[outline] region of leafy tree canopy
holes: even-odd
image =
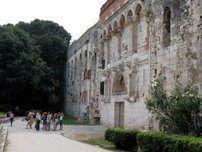
[[[65,63],[66,54],[67,50],[71,37],[71,35],[61,26],[56,23],[49,21],[39,20],[37,19],[29,23],[21,22],[15,25],[10,24],[2,26],[0,26],[0,93],[0,100],[6,102],[8,101],[13,104],[17,104],[17,100],[20,101],[33,103],[37,100],[41,102],[45,102],[49,101],[50,97],[57,99],[56,103],[61,97],[62,87],[61,87],[63,75],[63,67]]]
[[[5,88],[12,87],[11,86],[15,88],[20,86],[23,87],[29,84],[35,87],[37,86],[41,78],[45,75],[44,71],[46,68],[46,64],[40,57],[40,50],[34,45],[33,41],[27,33],[23,30],[12,25],[7,25],[3,26],[0,26],[0,81],[1,87],[4,86]]]
[[[47,21],[41,20],[36,19],[29,24],[28,23],[20,22],[16,26],[19,27],[23,29],[30,34],[30,36],[34,39],[36,43],[40,48],[41,52],[41,56],[43,59],[47,64],[49,68],[49,75],[51,75],[52,79],[60,79],[63,73],[63,65],[67,50],[71,37],[71,36],[63,27],[58,25],[58,24],[51,21]]]

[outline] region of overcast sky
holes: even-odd
[[[40,19],[53,21],[64,27],[72,36],[72,40],[77,39],[83,34],[86,30],[97,22],[99,18],[99,14],[101,6],[107,1],[105,0],[0,0],[0,25],[3,25],[9,23],[15,24],[19,22],[20,21],[29,22],[37,18]]]

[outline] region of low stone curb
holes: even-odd
[[[7,123],[11,120],[8,118],[3,118],[5,119],[0,119],[0,124],[3,123]]]
[[[1,124],[0,137],[1,141],[0,142],[0,152],[4,152],[6,143],[6,141],[8,133],[8,128],[2,125]]]

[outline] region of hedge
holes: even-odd
[[[142,132],[137,135],[137,139],[139,148],[140,148],[141,152],[202,152],[202,138],[198,138],[191,136],[173,135],[161,132]]]
[[[138,146],[137,143],[137,138],[136,138],[138,133],[140,132],[136,130],[123,129],[121,128],[111,128],[105,131],[105,139],[115,144],[115,146],[119,149],[127,150],[132,151],[137,151]]]

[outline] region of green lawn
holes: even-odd
[[[0,117],[6,117],[6,112],[0,112]]]
[[[68,117],[64,117],[64,124],[67,125],[89,125],[89,123],[84,121],[78,121],[77,119]]]
[[[105,149],[113,150],[117,149],[116,148],[114,144],[109,142],[103,138],[98,138],[94,139],[90,139],[82,141],[83,142],[88,144],[95,145],[99,146]]]

